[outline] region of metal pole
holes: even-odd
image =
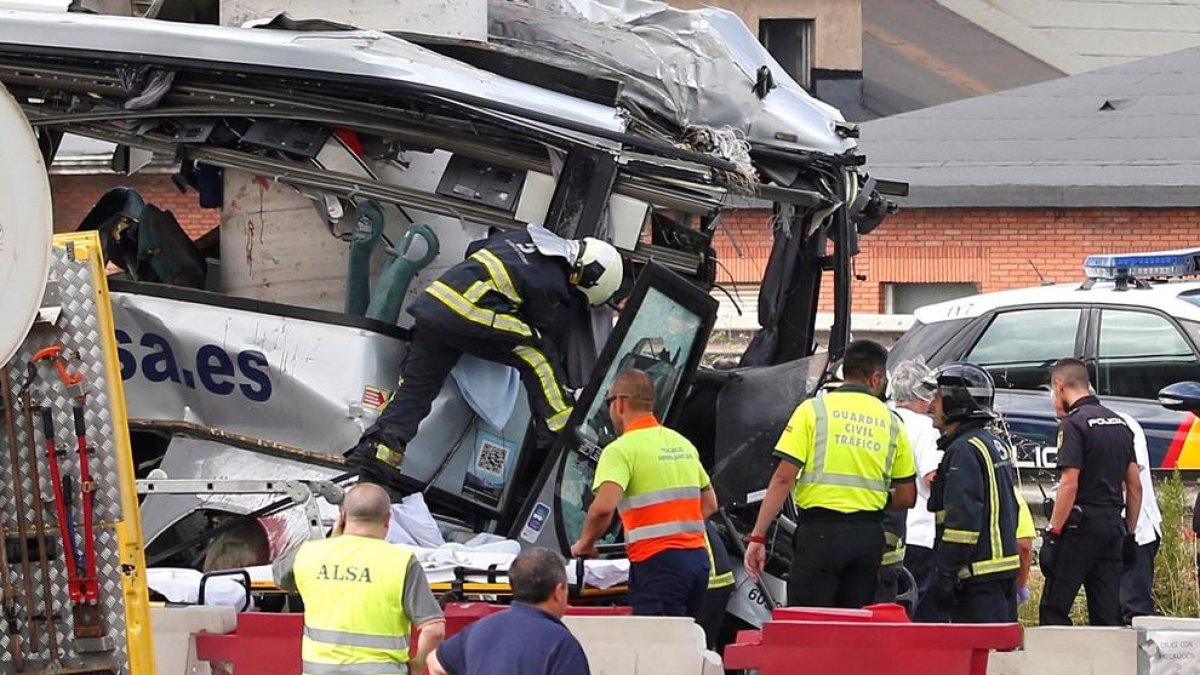
[[[31,565],[28,538],[28,526],[25,510],[25,494],[16,439],[15,420],[11,387],[11,379],[6,368],[0,365],[0,388],[3,394],[3,404],[5,408],[6,440],[8,445],[19,540],[26,620],[30,635],[30,648],[34,654],[40,652],[40,638],[36,625],[32,619],[36,613],[32,582]]]
[[[32,404],[29,392],[26,390],[21,393],[21,403],[24,421],[27,455],[29,462],[31,483],[33,492],[34,520],[37,536],[36,540],[42,581],[43,608],[42,616],[47,625],[46,629],[50,647],[50,660],[57,663],[60,657],[58,638],[58,631],[46,540],[47,533],[45,523],[44,504],[42,496],[40,472],[34,436],[34,425]]]

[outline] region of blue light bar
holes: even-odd
[[[1084,267],[1086,278],[1093,279],[1152,278],[1180,277],[1200,275],[1200,248],[1178,250],[1127,254],[1090,255],[1085,259]]]

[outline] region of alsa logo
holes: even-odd
[[[136,342],[125,330],[116,330],[122,379],[128,381],[141,372],[143,378],[152,383],[173,382],[194,390],[199,386],[212,394],[227,396],[238,392],[249,401],[261,403],[270,399],[272,392],[268,360],[261,351],[247,350],[232,355],[216,344],[204,344],[185,362],[181,363],[171,343],[161,335],[150,333],[142,334]]]

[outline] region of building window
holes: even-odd
[[[912,314],[918,307],[952,300],[977,294],[979,290],[975,284],[969,283],[893,283],[885,285],[884,302],[884,312],[890,314]]]
[[[811,82],[814,24],[813,19],[759,19],[759,39],[766,49],[790,76],[805,89],[811,91]]]

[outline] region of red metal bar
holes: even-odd
[[[83,599],[83,589],[80,583],[75,554],[74,533],[69,527],[66,498],[63,489],[51,409],[43,406],[41,413],[45,445],[56,511],[67,570],[69,598],[72,603],[80,603]]]
[[[95,484],[92,479],[90,471],[90,459],[84,420],[84,409],[77,401],[73,408],[74,424],[78,447],[81,487],[81,496],[83,523],[84,572],[80,579],[81,591],[84,601],[93,605],[98,603],[98,572],[95,553],[94,518],[93,516]]]
[[[216,675],[228,675],[231,668],[233,673],[272,673],[276,675],[298,675],[301,671],[300,651],[303,628],[303,615],[296,613],[283,614],[250,612],[239,614],[236,630],[228,634],[196,634],[196,658],[210,663]],[[473,622],[504,610],[508,606],[483,603],[449,603],[444,608],[446,620],[446,638],[458,633]],[[570,607],[567,614],[593,616],[618,616],[632,614],[629,607]],[[419,636],[415,630],[411,642],[415,649]]]
[[[739,634],[737,643],[725,647],[724,664],[727,669],[758,669],[761,675],[802,675],[832,672],[899,675],[985,675],[990,650],[1011,650],[1020,646],[1022,639],[1021,627],[1017,624],[970,625],[773,620],[764,625],[761,631],[746,631]]]

